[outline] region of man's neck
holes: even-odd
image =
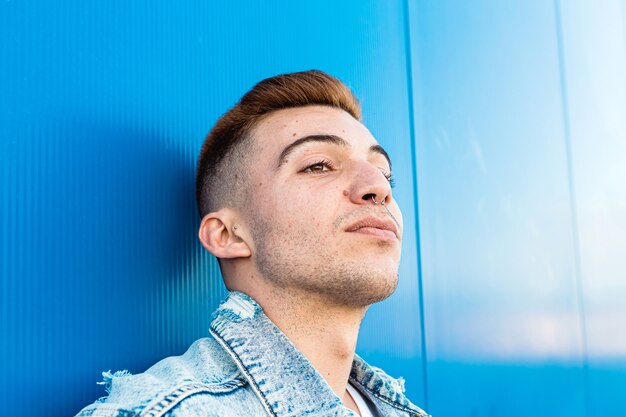
[[[323,297],[312,294],[295,291],[291,292],[281,289],[255,297],[256,301],[260,304],[268,317],[290,340],[324,378],[333,390],[340,398],[344,399],[355,351],[360,325],[367,308],[352,308],[330,304]]]

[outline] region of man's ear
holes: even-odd
[[[218,258],[227,259],[251,257],[251,252],[250,248],[243,236],[243,230],[238,230],[238,227],[234,220],[236,218],[230,210],[223,209],[216,212],[207,214],[202,220],[199,230],[199,239],[204,247],[211,253]]]

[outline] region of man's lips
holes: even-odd
[[[362,233],[389,239],[399,239],[399,234],[397,226],[391,219],[372,216],[367,216],[348,226],[345,230],[348,232],[353,232]]]

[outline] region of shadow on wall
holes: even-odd
[[[20,409],[7,414],[18,415],[24,411],[23,404],[29,404],[28,415],[70,415],[104,394],[103,388],[95,384],[103,370],[128,369],[138,373],[163,356],[182,353],[192,341],[207,334],[210,313],[223,294],[216,264],[201,247],[197,240],[198,215],[196,211],[194,189],[195,146],[186,146],[185,138],[173,138],[161,132],[84,120],[55,123],[10,147],[17,191],[15,202],[8,210],[17,244],[9,248],[8,316],[5,325],[10,343],[0,343],[1,352],[12,388],[20,397]],[[32,404],[33,395],[38,398],[54,398],[57,404]]]

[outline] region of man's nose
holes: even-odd
[[[388,203],[391,198],[391,189],[389,181],[381,170],[377,167],[367,162],[356,163],[353,168],[354,172],[350,192],[350,198],[353,203],[358,204],[373,204],[373,202],[380,203]]]

